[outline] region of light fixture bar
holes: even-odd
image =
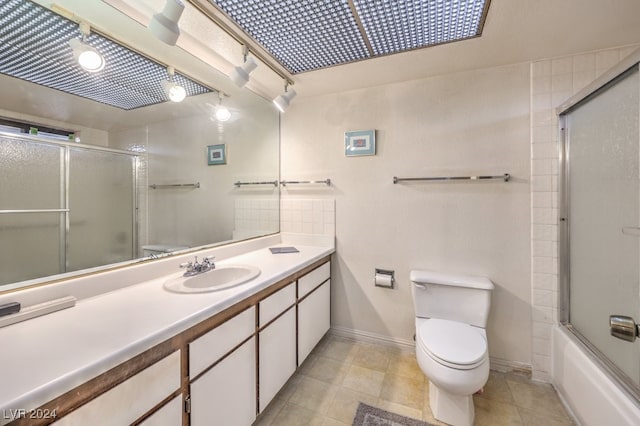
[[[371,43],[367,35],[363,24],[358,14],[353,0],[348,0],[348,4],[357,25],[359,31],[367,48],[368,52],[370,56],[374,56],[374,51]]]
[[[231,25],[224,20],[229,18],[224,17],[225,13],[216,5],[206,0],[186,0],[197,9],[206,16],[222,30],[240,44],[246,46],[250,46],[251,54],[263,63],[277,75],[291,85],[295,84],[294,83],[288,73],[284,72],[277,66],[273,64],[270,53],[263,53],[264,51],[260,44],[246,32],[242,31],[242,35]]]

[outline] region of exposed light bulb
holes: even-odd
[[[186,91],[184,87],[174,81],[175,69],[171,66],[167,67],[168,80],[163,80],[162,85],[167,96],[172,102],[182,102],[186,97]]]
[[[216,109],[216,120],[221,121],[228,121],[231,117],[231,112],[227,107],[222,105],[218,105]]]
[[[69,41],[69,44],[73,51],[74,58],[83,69],[89,72],[97,72],[103,70],[105,66],[105,58],[93,47],[84,42],[79,39],[74,38]]]
[[[179,102],[183,101],[186,97],[186,91],[183,87],[176,83],[172,82],[170,82],[168,89],[168,96],[171,101],[175,102]]]

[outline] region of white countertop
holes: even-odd
[[[155,279],[79,301],[74,307],[6,327],[0,329],[0,412],[19,409],[33,409],[202,321],[243,299],[332,253],[334,248],[296,245],[300,252],[274,255],[264,248],[226,259],[215,264],[246,264],[259,267],[262,273],[252,281],[227,290],[196,294],[178,294],[165,291],[162,286],[167,277]],[[0,415],[0,425],[4,421]]]

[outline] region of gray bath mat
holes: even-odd
[[[353,426],[434,426],[423,421],[414,419],[389,412],[360,402],[353,421]]]

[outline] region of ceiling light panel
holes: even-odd
[[[362,59],[369,56],[366,45],[358,29],[356,21],[346,0],[283,0],[276,1],[239,0],[209,0],[232,19],[267,50],[285,67],[292,73],[297,73]]]
[[[83,70],[74,59],[72,50],[68,43],[70,39],[81,37],[77,24],[34,3],[24,0],[1,0],[0,5],[0,73],[25,80],[127,110],[168,101],[161,82],[168,77],[166,67],[147,58],[94,32],[86,38],[86,42],[102,54],[106,62],[105,68],[97,73],[89,73]],[[188,96],[211,92],[207,88],[176,72],[173,80],[185,88]]]
[[[375,56],[383,55],[460,40],[480,35],[484,18],[485,4],[487,0],[407,0],[390,2],[386,1],[352,0],[372,47]]]

